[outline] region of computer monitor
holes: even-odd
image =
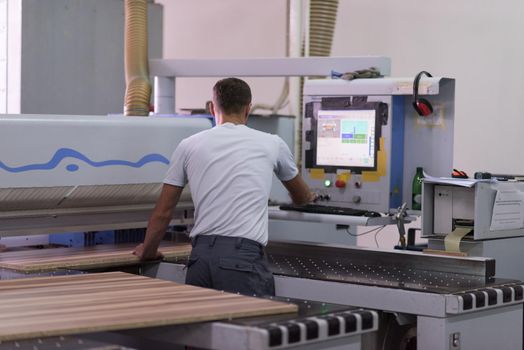
[[[350,108],[343,110],[318,110],[316,117],[316,130],[314,160],[314,166],[318,168],[326,168],[349,169],[355,172],[359,172],[363,170],[367,170],[371,171],[376,170],[377,164],[377,157],[379,126],[377,119],[377,114],[375,109]]]

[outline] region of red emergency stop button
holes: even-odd
[[[342,180],[343,179],[338,179],[337,181],[336,179],[335,186],[338,188],[345,188],[346,186],[346,181]]]

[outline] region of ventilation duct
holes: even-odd
[[[124,104],[124,116],[148,116],[151,92],[151,85],[149,81],[147,30],[147,0],[125,0],[125,66],[126,88]]]
[[[338,4],[339,0],[310,0],[309,34],[308,56],[330,56],[334,32],[337,16]]]

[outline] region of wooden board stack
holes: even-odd
[[[130,265],[139,263],[139,259],[131,253],[137,244],[104,244],[90,247],[72,248],[53,248],[22,251],[4,252],[0,254],[0,267],[11,269],[22,272],[36,272],[49,271],[60,268],[65,269],[88,269]],[[189,256],[191,249],[191,244],[187,243],[163,243],[159,250],[164,254],[165,260],[169,260],[179,257]]]
[[[242,317],[296,312],[296,305],[227,293],[119,272],[33,278],[0,281],[0,341],[14,340],[73,334],[181,324]]]

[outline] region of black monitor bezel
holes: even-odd
[[[361,106],[352,106],[332,108],[323,108],[315,109],[311,123],[311,150],[312,152],[311,157],[313,168],[324,169],[325,172],[332,173],[339,169],[345,169],[358,174],[364,171],[376,171],[378,164],[378,151],[380,147],[381,126],[380,109],[380,103],[368,103]],[[350,110],[372,110],[375,114],[375,136],[374,159],[374,163],[373,167],[327,165],[321,165],[317,164],[317,148],[318,128],[317,130],[318,122],[318,111],[346,111]]]

